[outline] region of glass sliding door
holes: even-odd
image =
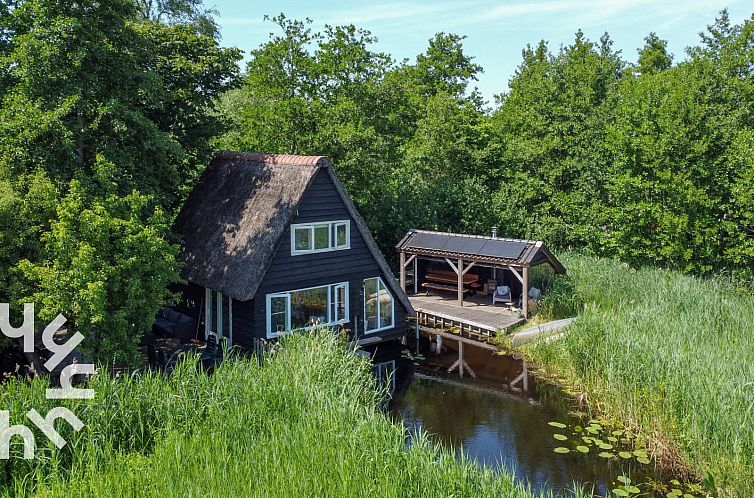
[[[219,292],[209,289],[205,289],[205,339],[212,333],[216,334],[217,339],[227,339],[228,345],[232,345],[232,299]]]

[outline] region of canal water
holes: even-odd
[[[550,426],[548,422],[558,422],[573,427],[586,422],[571,416],[563,406],[538,400],[536,383],[531,379],[529,393],[515,392],[495,386],[504,384],[499,382],[461,380],[446,373],[443,367],[440,375],[416,373],[406,391],[393,400],[392,411],[406,425],[409,435],[422,431],[428,433],[432,441],[465,453],[480,464],[499,470],[503,467],[512,471],[520,482],[528,482],[535,491],[552,491],[557,494],[568,495],[575,482],[602,496],[612,495],[610,491],[621,484],[615,480],[623,474],[630,476],[634,483],[646,482],[651,467],[617,459],[609,460],[598,456],[599,449],[585,454],[574,451],[568,454],[555,454],[554,449],[563,444],[553,438],[555,432],[566,432]],[[501,358],[502,370],[510,370],[515,360]],[[477,362],[477,375],[481,371]]]

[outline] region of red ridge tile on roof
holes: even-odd
[[[240,152],[222,151],[215,157],[226,159],[239,159],[268,164],[283,164],[292,165],[313,166],[328,167],[331,163],[328,157],[324,156],[313,156],[286,154],[272,154],[248,152]]]

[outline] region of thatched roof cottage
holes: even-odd
[[[185,265],[182,275],[184,299],[180,309],[194,318],[199,339],[213,332],[231,344],[249,347],[256,338],[272,339],[283,333],[324,324],[345,329],[354,340],[367,347],[387,342],[402,336],[405,330],[405,318],[412,310],[410,302],[393,275],[360,215],[335,174],[330,160],[325,157],[224,152],[215,157],[188,198],[174,226],[183,239],[181,258]]]

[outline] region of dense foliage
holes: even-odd
[[[595,43],[578,31],[573,42],[553,53],[544,41],[524,49],[520,66],[492,107],[472,87],[482,69],[463,49],[463,36],[438,32],[414,61],[397,61],[375,50],[375,36],[354,26],[329,26],[318,33],[307,23],[275,16],[278,33],[252,51],[241,85],[236,89],[240,51],[220,47],[214,13],[197,0],[104,0],[96,2],[20,0],[0,4],[0,275],[0,302],[36,301],[40,319],[64,312],[73,328],[93,339],[84,343],[99,359],[128,360],[151,315],[170,298],[164,287],[176,278],[177,243],[168,226],[214,148],[329,155],[388,258],[394,256],[393,244],[411,227],[486,234],[494,224],[504,236],[544,239],[554,247],[579,247],[594,254],[618,257],[634,266],[658,265],[703,275],[726,271],[750,278],[754,257],[754,20],[733,26],[723,11],[681,61],[674,62],[661,38],[652,32],[632,63],[615,50],[607,33]]]
[[[134,357],[136,345],[162,303],[169,297],[165,286],[177,278],[177,247],[170,231],[172,216],[210,154],[209,139],[223,130],[221,120],[213,113],[214,100],[237,77],[238,50],[222,48],[208,33],[206,23],[180,22],[195,2],[160,2],[158,20],[129,0],[78,2],[51,0],[24,0],[5,4],[0,11],[0,215],[0,275],[0,302],[35,301],[40,319],[47,320],[62,312],[68,319],[68,326],[89,338],[82,344],[100,360],[128,361]]]
[[[566,334],[557,341],[542,341],[529,348],[529,352],[550,373],[588,395],[590,406],[602,414],[637,428],[655,444],[652,453],[667,464],[686,464],[711,488],[717,486],[729,493],[720,496],[754,496],[754,486],[751,470],[754,466],[754,425],[751,420],[754,403],[754,355],[754,297],[740,293],[728,280],[717,278],[699,278],[672,271],[649,268],[633,270],[618,261],[566,253],[561,255],[570,275],[547,294],[541,310],[550,316],[579,316]]]
[[[330,155],[386,253],[409,227],[487,233],[494,224],[507,236],[543,239],[557,247],[581,247],[596,254],[615,256],[637,266],[654,264],[700,274],[727,271],[750,277],[754,263],[753,171],[754,21],[732,26],[724,10],[683,60],[674,65],[663,40],[651,32],[635,63],[624,59],[607,35],[592,43],[579,30],[573,43],[553,53],[544,41],[524,49],[522,63],[493,108],[487,108],[471,85],[482,69],[462,49],[462,37],[438,33],[414,62],[396,62],[375,50],[372,34],[352,27],[329,27],[315,34],[306,23],[276,17],[280,32],[252,53],[243,87],[224,96],[223,110],[234,124],[219,142],[226,148]]]
[[[405,429],[381,409],[382,394],[375,387],[368,360],[348,349],[330,332],[288,337],[261,367],[255,359],[234,358],[225,360],[210,377],[198,369],[194,359],[180,365],[173,375],[149,374],[111,379],[105,371],[95,377],[92,387],[98,392],[95,401],[71,401],[72,409],[87,425],[76,434],[59,421],[58,426],[70,443],[62,449],[42,444],[44,436],[38,433],[40,457],[28,461],[20,459],[20,445],[13,445],[13,458],[4,462],[6,481],[2,491],[22,496],[153,496],[157,497],[302,496],[476,496],[528,498],[534,495],[505,472],[496,474],[469,461],[457,462],[454,450],[433,448],[425,437],[414,438],[410,447],[405,444]],[[44,413],[55,404],[44,399],[45,381],[31,383],[13,381],[0,394],[0,401],[11,410],[11,423],[19,423],[30,405]]]

